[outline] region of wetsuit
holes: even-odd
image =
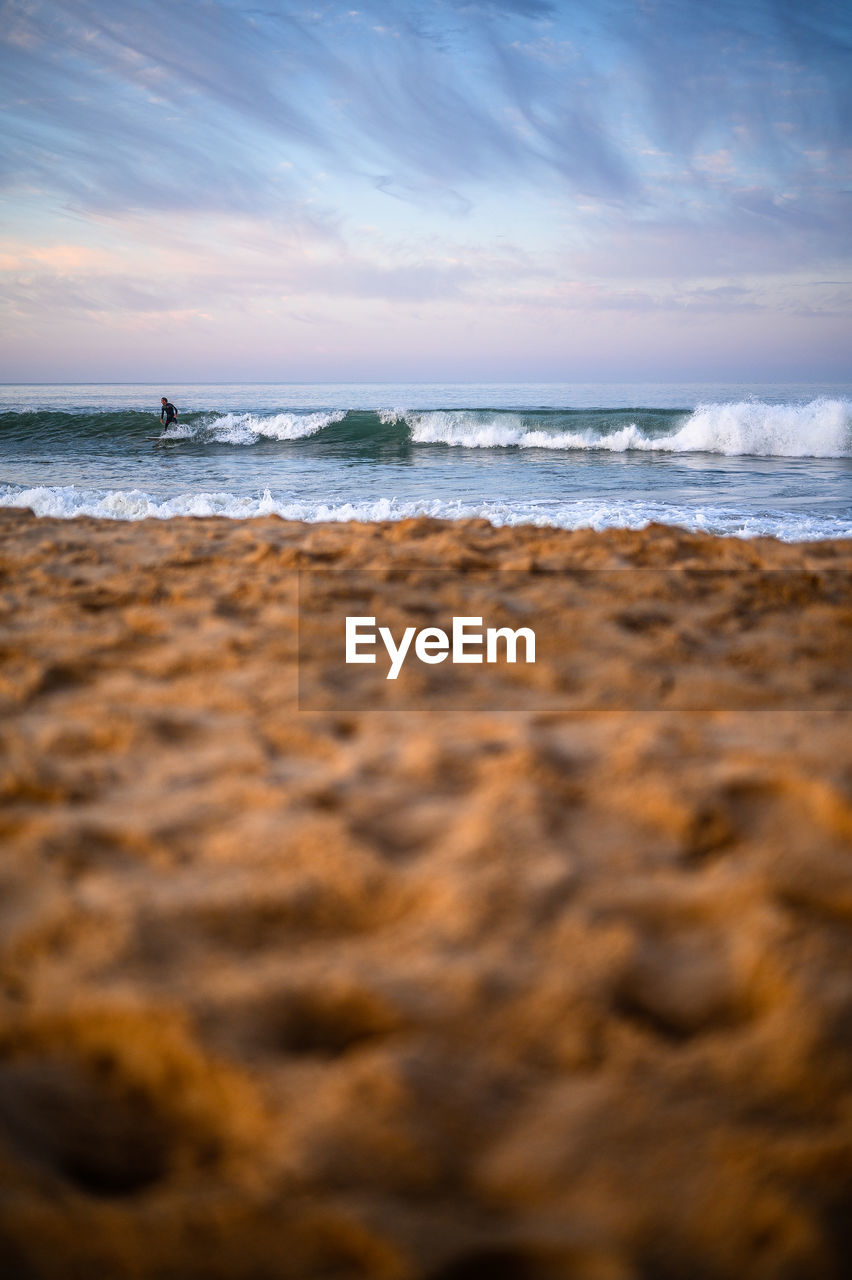
[[[177,418],[178,412],[173,404],[168,402],[161,407],[161,424],[163,421],[167,429]]]

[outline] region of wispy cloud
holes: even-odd
[[[495,313],[518,309],[543,326],[554,312],[639,315],[796,313],[804,318],[844,308],[847,295],[783,290],[781,280],[805,273],[841,280],[852,248],[852,23],[848,6],[836,0],[719,0],[713,7],[674,0],[375,0],[300,4],[268,0],[0,0],[0,77],[4,123],[0,151],[1,222],[8,241],[0,265],[8,305],[35,327],[38,316],[153,317],[170,287],[194,316],[226,306],[337,324],[335,307],[352,302],[423,313],[447,303],[485,331]],[[767,279],[763,292],[741,280]]]
[[[7,127],[6,179],[38,183],[85,207],[269,208],[299,198],[310,156],[344,173],[359,174],[414,199],[444,185],[468,195],[480,183],[550,178],[587,195],[636,199],[645,188],[639,138],[681,166],[701,168],[700,156],[726,149],[731,165],[761,165],[775,173],[806,166],[808,148],[836,149],[848,142],[850,117],[849,23],[840,4],[807,6],[787,0],[701,6],[666,0],[559,6],[528,0],[400,4],[371,0],[354,10],[327,3],[310,12],[288,4],[266,9],[214,0],[145,0],[123,7],[100,0],[5,0],[3,65]],[[542,40],[571,52],[563,58],[541,59]]]

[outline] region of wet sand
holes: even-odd
[[[843,1280],[852,1251],[852,795],[848,713],[851,544],[723,540],[666,529],[577,533],[419,520],[393,525],[301,525],[278,520],[58,521],[0,511],[0,937],[0,1276],[113,1280],[743,1280]],[[533,667],[485,667],[393,684],[367,670],[366,696],[330,665],[328,624],[354,571],[365,614],[437,620],[484,601],[524,619],[571,617]],[[315,572],[299,635],[298,569]]]

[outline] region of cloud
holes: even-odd
[[[280,233],[273,222],[249,224],[221,218],[203,230],[190,218],[182,225],[165,215],[123,229],[123,254],[109,244],[95,249],[66,244],[31,247],[19,242],[0,243],[0,283],[7,307],[17,317],[36,320],[40,314],[132,326],[168,308],[186,315],[265,316],[267,325],[282,316],[309,315],[312,322],[333,325],[373,304],[400,321],[419,312],[446,315],[448,310],[483,317],[512,312],[546,325],[562,317],[612,313],[678,315],[753,313],[802,315],[839,314],[851,299],[841,285],[785,276],[790,264],[779,254],[771,277],[768,264],[755,261],[749,274],[725,275],[717,261],[698,279],[693,244],[672,228],[649,242],[653,270],[637,277],[635,245],[625,236],[625,270],[612,250],[604,254],[606,270],[595,270],[600,264],[550,250],[533,252],[509,243],[485,246],[468,241],[448,242],[430,252],[405,242],[394,243],[376,232],[362,235],[354,242]],[[683,271],[683,257],[693,270]]]
[[[107,318],[161,311],[165,306],[198,312],[210,310],[243,311],[258,306],[277,308],[297,298],[325,304],[348,300],[413,305],[462,299],[511,269],[512,254],[506,250],[497,260],[478,253],[415,255],[407,247],[378,241],[370,251],[338,241],[302,233],[281,234],[274,224],[237,223],[232,219],[218,219],[202,228],[190,219],[177,225],[162,216],[121,227],[121,252],[110,243],[96,248],[62,243],[31,246],[21,241],[0,242],[0,284],[5,305],[13,315],[35,317],[43,313]],[[530,271],[521,254],[515,269],[527,277]]]
[[[154,208],[280,211],[282,218],[309,198],[310,175],[317,162],[355,183],[359,178],[416,202],[450,198],[461,210],[483,185],[522,182],[606,200],[640,202],[653,196],[641,151],[657,151],[684,177],[707,167],[707,156],[725,154],[733,172],[809,179],[808,149],[835,152],[848,137],[850,117],[850,21],[841,4],[769,0],[701,6],[672,0],[554,5],[535,0],[428,0],[405,4],[371,0],[352,11],[324,2],[309,12],[294,4],[269,10],[223,0],[139,0],[130,7],[99,0],[7,0],[1,66],[6,85],[6,186],[33,184],[83,209]],[[542,59],[543,41],[563,56]]]
[[[164,306],[196,320],[180,340],[193,342],[210,315],[225,334],[232,316],[269,342],[293,320],[337,335],[375,317],[378,351],[407,331],[417,347],[433,323],[436,347],[452,331],[453,358],[495,326],[506,346],[494,352],[495,369],[514,352],[513,316],[534,344],[591,322],[608,344],[608,324],[667,325],[674,342],[683,321],[755,318],[755,334],[771,331],[774,317],[840,316],[849,305],[849,291],[808,284],[805,274],[841,281],[852,245],[849,186],[850,20],[847,7],[824,0],[720,0],[711,8],[675,0],[368,0],[351,8],[326,0],[307,5],[234,0],[0,0],[0,62],[4,119],[0,189],[6,193],[8,243],[0,260],[11,337],[31,331],[34,352],[48,346],[41,333],[75,333],[82,316],[100,336],[154,327]],[[215,358],[245,362],[229,335]]]
[[[452,6],[463,12],[483,11],[487,13],[503,13],[539,19],[548,19],[554,16],[557,6],[544,0],[452,0]]]

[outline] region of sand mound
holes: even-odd
[[[59,522],[0,512],[3,585],[0,925],[0,1274],[17,1277],[220,1280],[643,1280],[842,1279],[852,1250],[852,859],[852,774],[848,762],[848,545],[721,541],[665,529],[595,534],[417,521],[385,526],[300,526],[279,521]],[[439,710],[411,706],[410,691],[373,682],[377,711],[356,703],[329,675],[316,574],[297,678],[298,568],[370,571],[369,613],[421,606],[436,617],[479,590],[522,612],[576,606],[577,571],[592,571],[576,641],[535,667],[425,689]],[[606,570],[714,570],[699,598],[663,573],[651,607],[642,575]],[[574,691],[615,689],[610,709],[570,709]],[[329,612],[344,578],[327,575]]]

